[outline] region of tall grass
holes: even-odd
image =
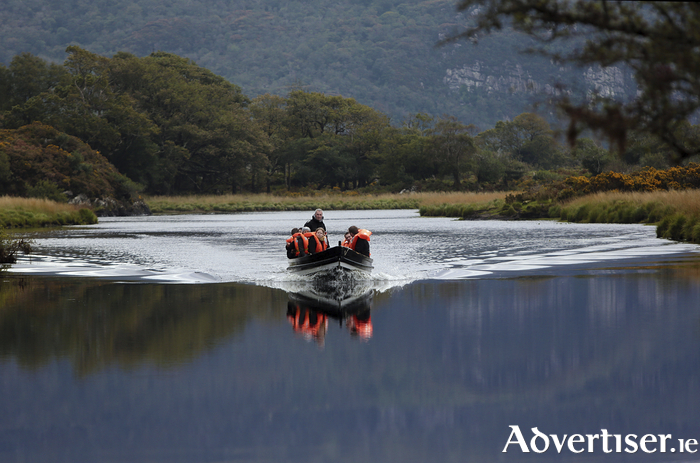
[[[0,198],[0,226],[4,228],[14,228],[23,227],[27,228],[63,225],[88,224],[97,223],[97,218],[91,210],[72,205],[61,203],[46,199],[32,198],[22,198],[4,196]]]
[[[700,244],[700,190],[684,190],[680,191],[634,192],[601,192],[578,198],[561,207],[559,213],[560,219],[575,222],[600,223],[657,223],[657,237],[672,239],[678,241],[687,241]]]
[[[313,210],[317,208],[332,210],[365,209],[416,209],[424,205],[435,205],[447,203],[458,204],[471,204],[489,201],[493,198],[503,198],[506,194],[496,193],[491,194],[473,193],[420,193],[398,194],[362,195],[353,192],[330,194],[276,196],[267,194],[206,196],[152,196],[145,200],[152,212],[159,213],[222,212],[282,211],[287,210]]]
[[[621,203],[638,206],[653,203],[658,203],[670,207],[676,212],[688,215],[700,215],[700,190],[682,190],[678,191],[673,190],[669,191],[641,192],[601,192],[577,198],[565,204],[566,208],[579,207],[584,204],[610,204]]]
[[[493,211],[500,210],[503,205],[506,193],[496,192],[490,192],[488,193],[435,193],[427,194],[422,201],[419,209],[421,216],[434,216],[459,217],[465,219],[473,218],[487,211],[494,215]]]

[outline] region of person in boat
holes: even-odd
[[[292,258],[300,257],[304,256],[308,254],[308,240],[301,232],[298,228],[293,228],[291,231],[291,237],[286,240],[287,257],[291,259]]]
[[[355,251],[368,257],[370,256],[370,244],[369,246],[371,232],[365,229],[358,229],[355,225],[348,228],[348,232],[352,235],[352,239],[349,247]]]
[[[308,239],[308,250],[310,254],[321,252],[328,249],[328,245],[326,237],[325,229],[318,227],[315,232],[311,232],[310,235],[311,235]]]
[[[344,240],[341,244],[341,246],[346,247],[350,247],[350,246],[352,239],[352,234],[348,231],[346,231],[344,235]]]
[[[323,221],[324,217],[323,211],[320,209],[316,209],[311,219],[304,224],[304,227],[309,227],[310,231],[315,232],[318,228],[322,228],[326,231],[328,231]]]

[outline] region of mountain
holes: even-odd
[[[557,66],[539,57],[517,53],[529,43],[523,36],[505,29],[473,45],[466,40],[437,47],[439,41],[468,25],[470,13],[457,13],[454,0],[347,0],[343,2],[328,0],[51,0],[5,0],[0,15],[0,62],[6,65],[19,53],[27,52],[60,64],[66,57],[65,48],[71,44],[108,57],[122,50],[142,57],[159,50],[187,57],[240,87],[249,98],[266,93],[285,95],[293,88],[349,97],[391,116],[395,124],[420,111],[435,116],[452,115],[483,130],[531,109],[530,105],[560,91],[556,84],[563,81],[573,85],[569,91],[582,95],[594,90],[623,96],[635,93],[631,75],[619,69],[579,69]]]

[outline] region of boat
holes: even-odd
[[[340,269],[370,273],[373,268],[371,258],[357,252],[347,247],[341,246],[334,246],[324,251],[296,258],[290,259],[288,270],[300,275],[307,275],[331,270]]]

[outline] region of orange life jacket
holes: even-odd
[[[304,243],[303,247],[304,255],[308,254],[308,240],[305,236],[300,233],[296,233],[286,240],[287,244],[288,243],[294,242],[295,250],[295,257],[299,257],[300,255],[299,240],[297,239],[300,235]]]
[[[317,253],[326,250],[328,247],[327,240],[323,240],[323,241],[319,240],[316,234],[312,232],[312,235],[315,241],[316,244],[315,251],[313,252]]]
[[[351,245],[352,238],[348,239],[346,239],[342,242],[341,246],[346,247],[350,247]]]
[[[357,234],[353,237],[349,246],[352,250],[355,250],[358,238],[359,239],[364,239],[369,242],[370,240],[370,236],[372,232],[365,229],[359,229]]]

